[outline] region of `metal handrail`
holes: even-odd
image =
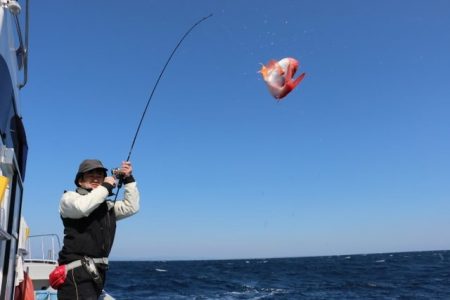
[[[25,22],[25,46],[23,49],[23,60],[24,74],[23,83],[19,84],[19,89],[22,89],[26,84],[28,80],[28,59],[29,39],[29,0],[26,0]]]
[[[8,5],[9,9],[14,18],[19,41],[19,46],[16,50],[16,56],[18,61],[19,67],[18,65],[20,71],[23,68],[24,75],[23,82],[18,84],[19,89],[23,88],[26,84],[28,80],[28,57],[29,35],[29,0],[26,0],[25,23],[25,44],[23,40],[22,33],[18,15],[20,14],[21,8],[17,1],[13,0],[9,0]]]
[[[30,261],[35,260],[33,261],[39,260],[44,261],[53,260],[53,261],[57,260],[57,257],[59,249],[61,249],[61,243],[58,235],[54,234],[42,234],[40,235],[30,235],[28,238],[28,244],[27,249],[28,257],[30,257],[25,259],[25,260]],[[31,242],[32,238],[34,241],[34,238],[41,238],[41,258],[39,259],[35,257],[33,257],[31,246]],[[50,238],[51,246],[52,247],[44,247],[44,242],[45,238]],[[46,255],[46,250],[49,251],[49,252],[46,259]],[[57,245],[55,245],[55,240],[57,241]]]

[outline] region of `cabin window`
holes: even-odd
[[[7,66],[4,60],[0,57],[0,132],[2,140],[5,143],[7,132],[9,116],[14,115],[13,111],[13,91],[12,82],[8,70]]]
[[[11,119],[10,131],[15,154],[21,174],[23,181],[25,176],[26,164],[28,149],[27,141],[25,131],[22,120],[18,115],[14,115]]]

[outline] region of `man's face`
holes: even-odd
[[[84,173],[84,174],[79,180],[78,182],[81,187],[87,189],[94,189],[101,185],[104,181],[105,176],[104,175],[104,170],[100,169],[95,169]]]

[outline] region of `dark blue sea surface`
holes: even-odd
[[[111,262],[106,286],[106,290],[117,299],[284,299],[450,299],[450,251],[430,251],[426,252],[416,252],[296,258],[192,261],[115,261]]]

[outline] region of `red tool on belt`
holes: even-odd
[[[66,265],[62,265],[57,267],[50,273],[49,278],[49,280],[51,287],[55,289],[59,289],[61,285],[65,282],[67,274]]]

